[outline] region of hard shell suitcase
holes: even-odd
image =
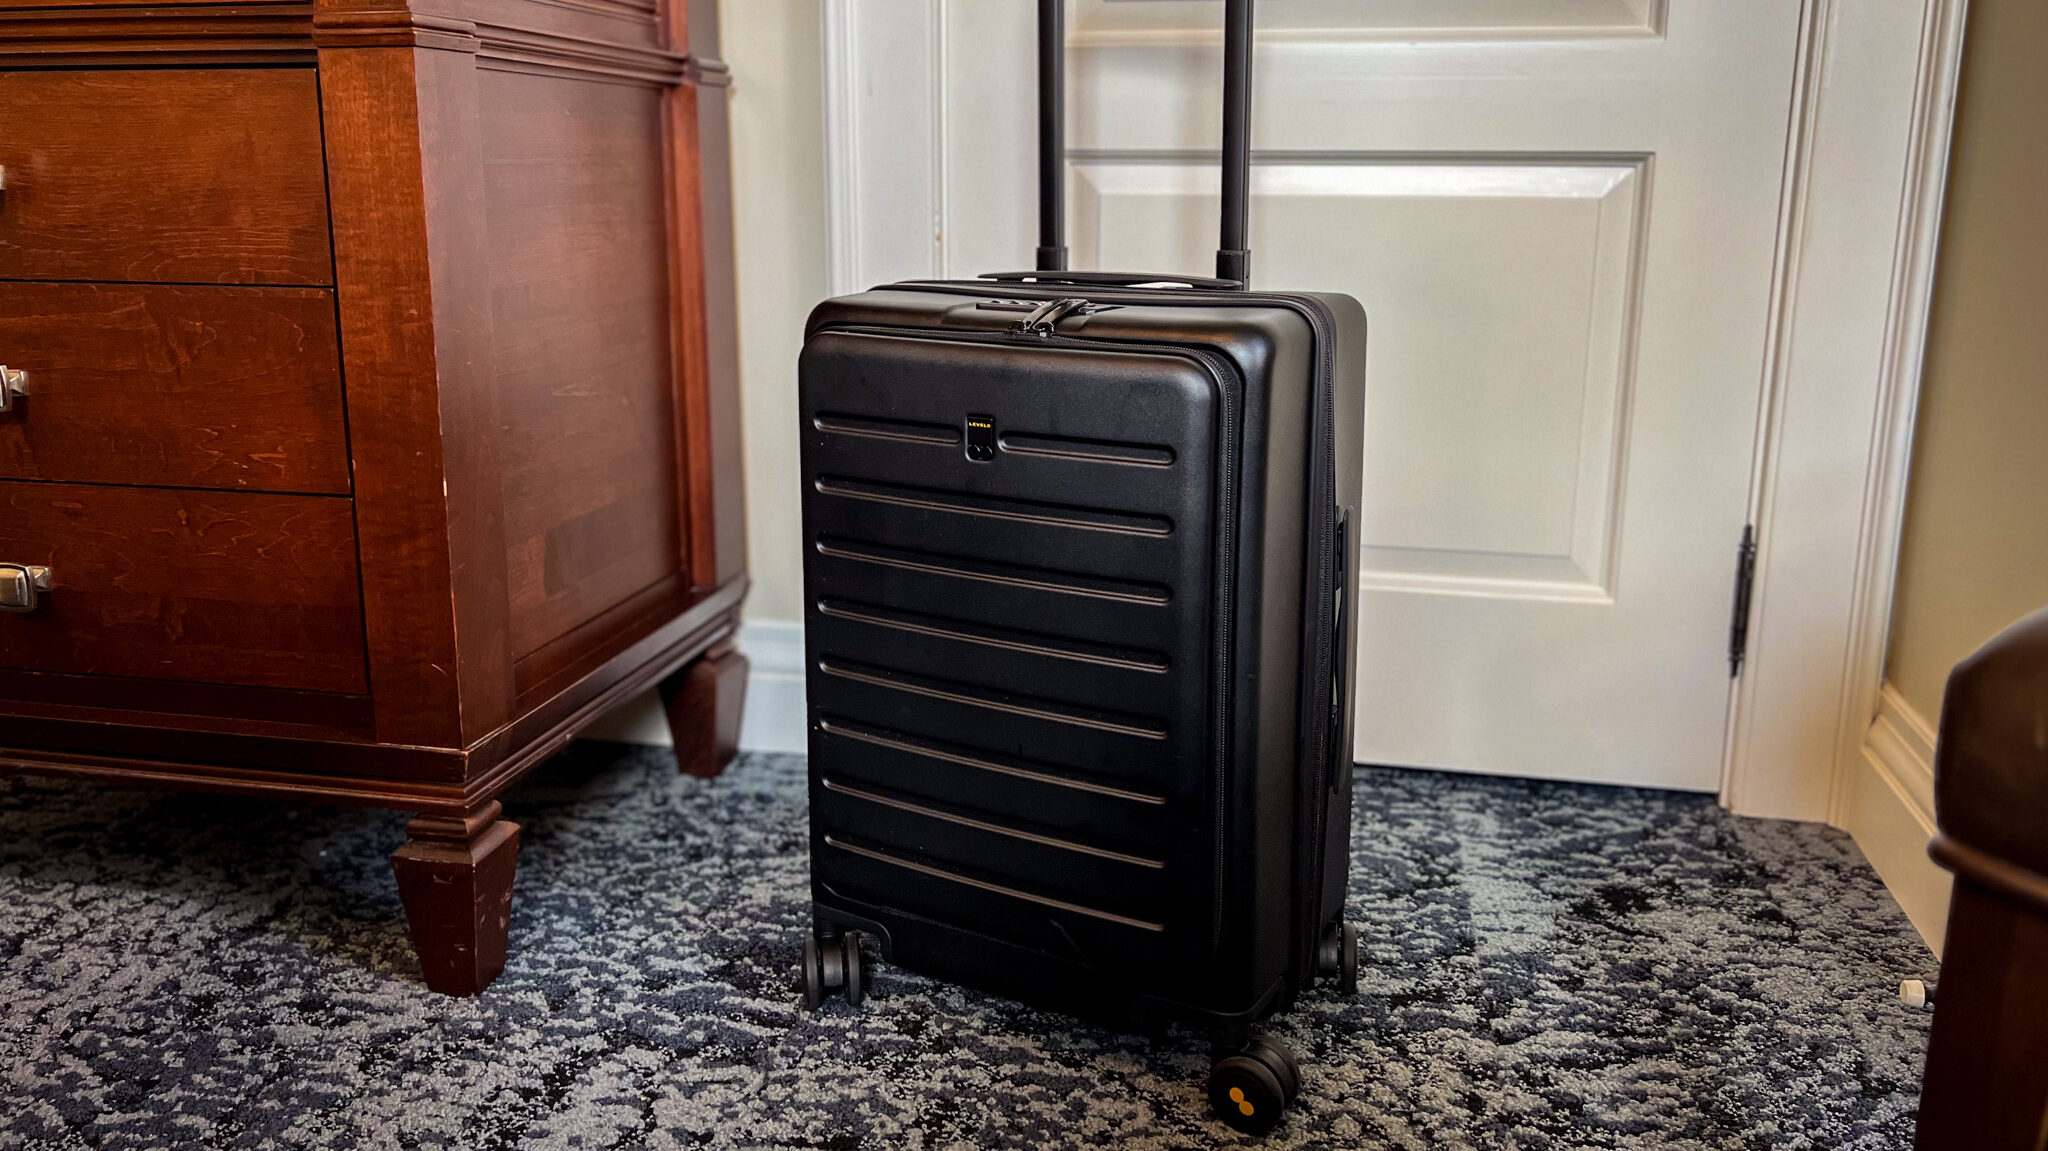
[[[806,940],[803,978],[812,1007],[835,990],[857,1005],[865,991],[864,936],[891,962],[1027,999],[1150,1028],[1174,1020],[1207,1028],[1219,1049],[1209,1094],[1221,1117],[1246,1130],[1269,1129],[1300,1082],[1291,1053],[1250,1029],[1320,977],[1355,987],[1356,934],[1342,922],[1351,815],[1349,556],[1361,480],[1365,313],[1346,295],[1245,291],[1251,0],[1227,4],[1223,239],[1217,279],[1066,272],[1062,241],[1061,0],[1041,0],[1041,269],[965,282],[909,282],[829,301],[813,312],[800,362],[814,935]]]

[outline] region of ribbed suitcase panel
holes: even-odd
[[[844,903],[863,901],[908,912],[1031,947],[1077,959],[1106,970],[1170,968],[1173,958],[1170,927],[1148,911],[1127,914],[1093,904],[1082,904],[926,860],[900,848],[877,846],[850,833],[834,830],[814,836],[814,875],[826,896]]]
[[[821,777],[816,810],[836,832],[877,845],[909,848],[919,859],[964,875],[981,874],[1021,891],[1033,891],[1068,902],[1143,918],[1164,902],[1165,860],[1157,853],[1105,844],[1060,825],[1034,825],[1012,818],[998,820],[981,811],[962,811],[924,796],[907,795],[825,773]]]
[[[833,597],[818,601],[825,650],[885,652],[887,665],[911,674],[954,678],[971,684],[1016,685],[1051,679],[1057,682],[1058,694],[1050,698],[1087,706],[1090,701],[1115,700],[1118,709],[1140,717],[1163,717],[1170,725],[1183,687],[1171,674],[1171,657],[1162,648],[1071,639],[1062,635],[989,626],[957,616],[893,611],[870,603]]]
[[[913,676],[884,664],[855,662],[828,654],[814,660],[808,682],[815,713],[878,724],[905,733],[1071,767],[1075,770],[1151,787],[1173,799],[1187,799],[1207,782],[1191,779],[1168,723],[1160,717],[1088,707],[1049,695],[1025,695],[1006,685]],[[862,754],[855,749],[829,749],[823,755]]]
[[[965,477],[957,492],[989,498],[999,513],[1006,498],[1018,501],[1021,512],[1060,518],[1062,509],[1075,508],[1082,523],[1099,516],[1098,530],[1156,534],[1171,526],[1133,509],[1152,508],[1173,509],[1180,503],[1183,469],[1174,455],[1173,462],[1141,465],[1110,461],[1094,455],[1020,453],[1011,445],[1028,439],[1023,433],[1001,432],[1001,467],[984,467]],[[914,492],[929,485],[933,461],[962,454],[961,445],[880,441],[828,432],[821,437],[814,458],[819,475],[857,475],[869,481]],[[1118,442],[1114,444],[1068,438],[1061,443],[1078,453],[1085,448],[1124,455],[1144,451],[1169,452],[1163,445]],[[1035,445],[1051,438],[1033,435],[1027,441]]]
[[[1163,790],[1149,781],[1016,755],[1000,755],[975,746],[931,739],[886,726],[826,714],[818,723],[819,738],[834,749],[829,756],[836,778],[852,784],[870,783],[883,790],[925,796],[940,804],[1047,828],[1062,827],[1089,843],[1116,850],[1155,854],[1168,848],[1176,837],[1153,817],[1167,801]]]
[[[1202,362],[1165,353],[1058,352],[1053,347],[824,333],[807,345],[802,371],[815,878],[833,898],[943,921],[1112,969],[1158,969],[1211,941],[1214,873],[1213,641],[1219,446],[1227,398]],[[969,418],[986,421],[987,462],[968,458]]]
[[[956,618],[1007,628],[1032,613],[1055,612],[1066,630],[1098,644],[1151,651],[1172,648],[1176,617],[1164,610],[1171,602],[1171,588],[1164,582],[1108,579],[1093,571],[1002,563],[951,553],[881,547],[832,536],[820,536],[809,562],[832,599],[871,603],[915,603]]]
[[[827,474],[804,493],[818,535],[825,539],[901,550],[931,552],[1014,566],[1043,567],[1076,574],[1105,573],[1120,581],[1167,587],[1178,581],[1175,564],[1183,545],[1168,531],[1144,535],[1092,530],[1039,519],[1007,518],[944,506],[936,495],[921,503],[873,498],[838,475]],[[1013,500],[1000,508],[1006,511],[1019,505]]]

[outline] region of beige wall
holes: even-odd
[[[1892,628],[1888,676],[1912,707],[1931,722],[1938,716],[1947,671],[2002,627],[2048,601],[2048,210],[2048,4],[2038,0],[1972,0],[1942,244]]]
[[[750,569],[754,582],[745,613],[752,620],[802,620],[800,509],[796,467],[796,364],[805,316],[828,291],[822,67],[822,14],[819,0],[721,0],[723,52],[731,68],[743,423]]]

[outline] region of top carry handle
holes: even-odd
[[[1196,280],[1168,275],[1116,276],[1116,282],[1166,282],[1208,287],[1244,288],[1249,283],[1248,190],[1250,167],[1250,92],[1253,27],[1253,0],[1226,0],[1224,48],[1224,100],[1222,134],[1222,214],[1215,280]],[[1038,32],[1039,241],[1036,267],[1042,273],[1066,272],[1065,189],[1064,57],[1066,0],[1039,0]],[[1021,280],[1021,274],[1005,274],[996,278]],[[1060,280],[1060,276],[1033,276],[1041,280]]]

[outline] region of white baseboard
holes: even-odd
[[[750,621],[742,625],[738,644],[750,661],[750,672],[740,737],[741,749],[768,752],[804,753],[807,749],[807,727],[804,630],[801,621]]]
[[[1933,767],[1936,733],[1932,725],[1915,711],[1890,683],[1883,685],[1878,714],[1866,734],[1860,759],[1847,786],[1842,822],[1937,957],[1942,950],[1952,877],[1929,858],[1926,846],[1935,833]]]
[[[744,621],[739,632],[737,645],[750,664],[740,736],[741,750],[802,753],[806,750],[806,721],[803,626],[793,621]],[[585,731],[585,737],[668,747],[672,741],[660,701],[652,691],[627,702]]]

